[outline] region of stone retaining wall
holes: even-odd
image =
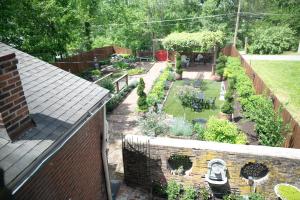
[[[247,180],[241,177],[240,172],[242,167],[249,162],[256,162],[261,163],[267,166],[270,171],[267,175],[256,187],[258,192],[262,193],[270,199],[275,199],[274,186],[279,183],[288,183],[300,187],[300,150],[294,149],[280,148],[249,145],[238,145],[201,141],[164,138],[151,138],[143,136],[137,136],[127,135],[125,139],[136,143],[149,143],[150,159],[148,154],[148,160],[135,157],[135,161],[127,159],[131,156],[132,151],[123,152],[125,175],[125,181],[134,184],[134,180],[144,171],[144,175],[139,177],[139,182],[134,185],[145,187],[149,185],[149,181],[156,183],[165,183],[170,180],[175,180],[185,185],[200,185],[207,184],[205,181],[205,175],[208,169],[207,165],[210,160],[218,158],[225,161],[228,169],[228,181],[231,191],[236,191],[242,194],[250,193],[251,189]],[[173,154],[189,156],[193,163],[192,167],[188,175],[181,176],[179,175],[172,175],[168,165],[168,158]],[[140,162],[149,162],[143,164]],[[147,174],[151,175],[148,178]]]

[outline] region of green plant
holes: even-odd
[[[182,75],[183,71],[181,61],[180,54],[177,54],[176,57],[176,68],[175,72],[178,74]]]
[[[195,123],[194,128],[194,130],[197,134],[197,136],[199,140],[203,140],[204,139],[204,135],[205,129],[202,124],[198,123]]]
[[[201,200],[209,200],[210,198],[210,194],[209,190],[205,187],[200,187],[199,192],[199,194],[201,198]]]
[[[100,86],[109,90],[111,94],[112,93],[115,91],[115,86],[111,78],[104,78],[106,79],[101,80],[99,84]]]
[[[139,97],[137,102],[139,110],[144,112],[148,110],[147,96],[145,92],[144,93],[145,85],[143,78],[140,78],[139,85],[138,83],[137,93]]]
[[[154,84],[151,90],[148,95],[147,101],[149,106],[152,106],[156,104],[161,102],[164,98],[165,94],[165,85],[168,78],[171,72],[167,67],[163,72],[157,79]]]
[[[176,183],[177,182],[173,180],[169,182],[168,181],[167,187],[166,194],[167,192],[168,200],[176,200],[178,197],[180,193],[180,185]]]
[[[216,68],[216,72],[221,78],[222,79],[224,74],[225,66],[226,68],[227,57],[221,53],[220,54],[217,60]]]
[[[123,61],[120,61],[116,62],[112,65],[115,65],[113,66],[119,69],[128,69],[129,68],[129,64]]]
[[[230,122],[226,120],[218,119],[214,117],[211,117],[208,121],[206,125],[206,129],[203,136],[205,140],[210,141],[214,141],[227,143],[238,144],[245,144],[247,141],[245,134],[240,132],[235,124]]]
[[[295,33],[292,29],[286,26],[273,26],[268,28],[264,27],[258,28],[253,30],[252,37],[252,43],[249,47],[249,51],[252,53],[259,54],[279,54],[283,52],[284,51],[291,50],[291,49],[296,42]]]
[[[155,136],[167,133],[168,131],[168,127],[165,123],[165,115],[162,113],[149,112],[145,114],[145,115],[139,122],[139,126],[140,126],[142,131],[145,135],[154,136]]]
[[[278,192],[280,196],[281,199],[288,200],[296,200],[300,199],[300,190],[293,186],[284,184],[280,184],[278,187]]]
[[[166,189],[167,191],[167,186],[166,184],[158,183],[154,182],[152,186],[152,191],[154,195],[162,198],[167,198],[167,194]]]
[[[93,76],[94,76],[98,78],[101,76],[101,71],[98,69],[94,69],[90,71],[92,77]]]
[[[249,200],[265,200],[265,198],[262,194],[256,193],[251,193],[249,196]]]
[[[197,194],[196,190],[192,187],[185,187],[184,190],[183,196],[179,199],[184,200],[195,200],[197,198]]]
[[[179,118],[174,118],[171,124],[170,125],[170,131],[172,135],[179,136],[191,136],[193,133],[192,125],[187,121],[183,118],[181,117],[177,117]]]
[[[243,200],[244,199],[241,195],[235,194],[230,194],[225,196],[224,195],[223,200]]]
[[[233,107],[232,103],[228,101],[225,101],[225,102],[221,108],[221,111],[226,114],[232,114],[234,110]]]
[[[234,98],[233,97],[233,90],[229,87],[227,91],[226,90],[225,99],[227,102],[233,102]]]
[[[143,68],[133,68],[135,69],[131,69],[127,71],[127,72],[129,76],[141,74],[145,72],[145,69]]]

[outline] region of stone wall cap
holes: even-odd
[[[273,147],[258,145],[251,145],[233,144],[214,142],[196,140],[178,139],[163,137],[152,137],[137,135],[126,135],[125,138],[127,140],[131,140],[134,142],[145,142],[149,141],[150,145],[155,146],[173,147],[180,148],[195,149],[204,150],[208,150],[233,153],[250,154],[260,156],[264,156],[277,157],[293,159],[300,159],[300,149],[296,149],[279,147]]]

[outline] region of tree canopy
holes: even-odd
[[[195,32],[193,33],[181,32],[182,33],[175,32],[170,34],[166,37],[163,40],[163,45],[167,50],[186,51],[208,51],[214,47],[216,45],[224,44],[223,43],[225,38],[225,34],[221,31],[203,31],[199,32]]]
[[[104,45],[113,44],[130,48],[134,50],[142,49],[151,50],[153,38],[163,38],[173,32],[199,32],[206,30],[215,32],[219,30],[223,32],[227,43],[232,41],[237,11],[238,0],[118,0],[1,0],[0,5],[0,41],[14,46],[24,51],[48,61],[53,61],[54,57],[59,55],[64,56]],[[295,33],[296,39],[300,39],[300,5],[298,0],[242,0],[240,23],[238,33],[238,46],[242,47],[246,36],[251,44],[256,38],[254,34],[258,28],[267,28],[273,26],[285,26],[291,28]]]

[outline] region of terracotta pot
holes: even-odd
[[[175,73],[175,79],[178,80],[182,80],[182,74]]]

